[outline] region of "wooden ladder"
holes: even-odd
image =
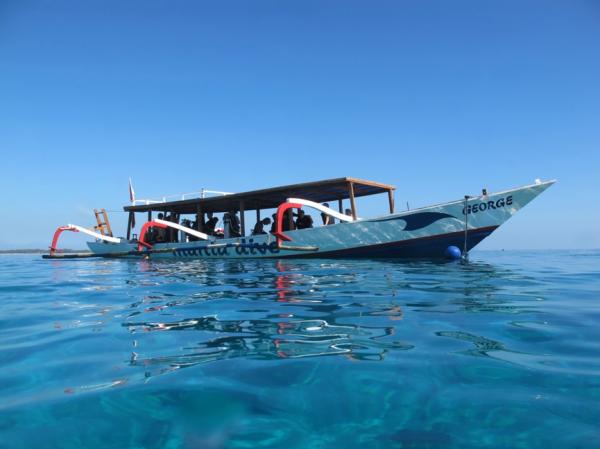
[[[103,235],[113,237],[113,235],[108,218],[107,214],[105,209],[94,209],[94,213],[98,224],[93,229]]]

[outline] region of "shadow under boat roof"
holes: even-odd
[[[371,181],[348,177],[332,179],[289,185],[206,198],[196,198],[165,202],[154,202],[149,204],[124,206],[124,210],[131,213],[136,212],[162,211],[180,214],[191,214],[211,212],[216,213],[234,210],[245,210],[274,209],[291,197],[301,198],[319,203],[350,199],[353,203],[354,198],[384,193],[388,193],[391,212],[393,208],[393,198],[394,186]]]

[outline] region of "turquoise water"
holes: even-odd
[[[473,252],[471,264],[450,263],[370,261],[222,261],[150,262],[111,260],[44,261],[37,256],[0,256],[0,449],[9,448],[437,448],[600,448],[600,251],[574,252]]]

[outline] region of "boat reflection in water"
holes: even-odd
[[[129,318],[123,324],[135,338],[130,364],[145,367],[147,377],[178,369],[228,358],[242,357],[266,360],[273,359],[341,355],[353,360],[382,360],[388,351],[411,349],[412,345],[393,340],[396,322],[403,317],[402,308],[389,296],[384,302],[374,301],[366,307],[353,300],[349,292],[356,290],[357,275],[347,273],[339,263],[290,263],[279,261],[246,261],[234,262],[198,261],[196,265],[146,262],[137,267],[151,278],[158,275],[169,282],[201,284],[204,291],[182,296],[168,293],[148,295],[138,302],[132,303]],[[158,333],[175,336],[168,339],[173,345],[160,344]],[[215,313],[197,314],[204,309],[215,309]],[[224,318],[231,314],[243,316],[236,319]],[[241,302],[244,308],[234,310]],[[194,315],[180,316],[192,311]],[[149,318],[140,321],[141,315]],[[152,316],[158,313],[160,318]]]
[[[509,279],[517,285],[527,284],[527,279],[507,270],[481,263],[466,265],[430,262],[334,261],[199,260],[192,262],[146,262],[128,265],[132,272],[130,283],[135,292],[142,289],[146,294],[130,305],[128,318],[122,323],[134,337],[131,365],[144,368],[146,377],[200,364],[239,357],[260,360],[292,359],[340,355],[350,360],[382,361],[393,351],[412,349],[421,342],[414,340],[419,320],[410,319],[410,314],[423,313],[440,314],[494,312],[505,314],[519,313],[528,303],[518,305],[503,295],[499,290],[508,288],[497,283],[498,279]],[[441,323],[431,337],[452,338],[454,334]],[[432,301],[432,293],[439,293],[447,299],[439,302]],[[457,272],[455,277],[448,277],[448,270]],[[471,341],[457,334],[456,340]],[[499,343],[495,348],[510,351]]]

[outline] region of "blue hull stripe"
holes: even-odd
[[[398,258],[444,258],[444,253],[447,247],[453,245],[458,247],[462,250],[464,243],[464,231],[456,232],[381,244],[323,252],[304,254],[297,254],[286,256],[280,253],[276,258]],[[468,251],[470,250],[493,232],[499,226],[491,226],[470,230],[468,231],[467,244]]]

